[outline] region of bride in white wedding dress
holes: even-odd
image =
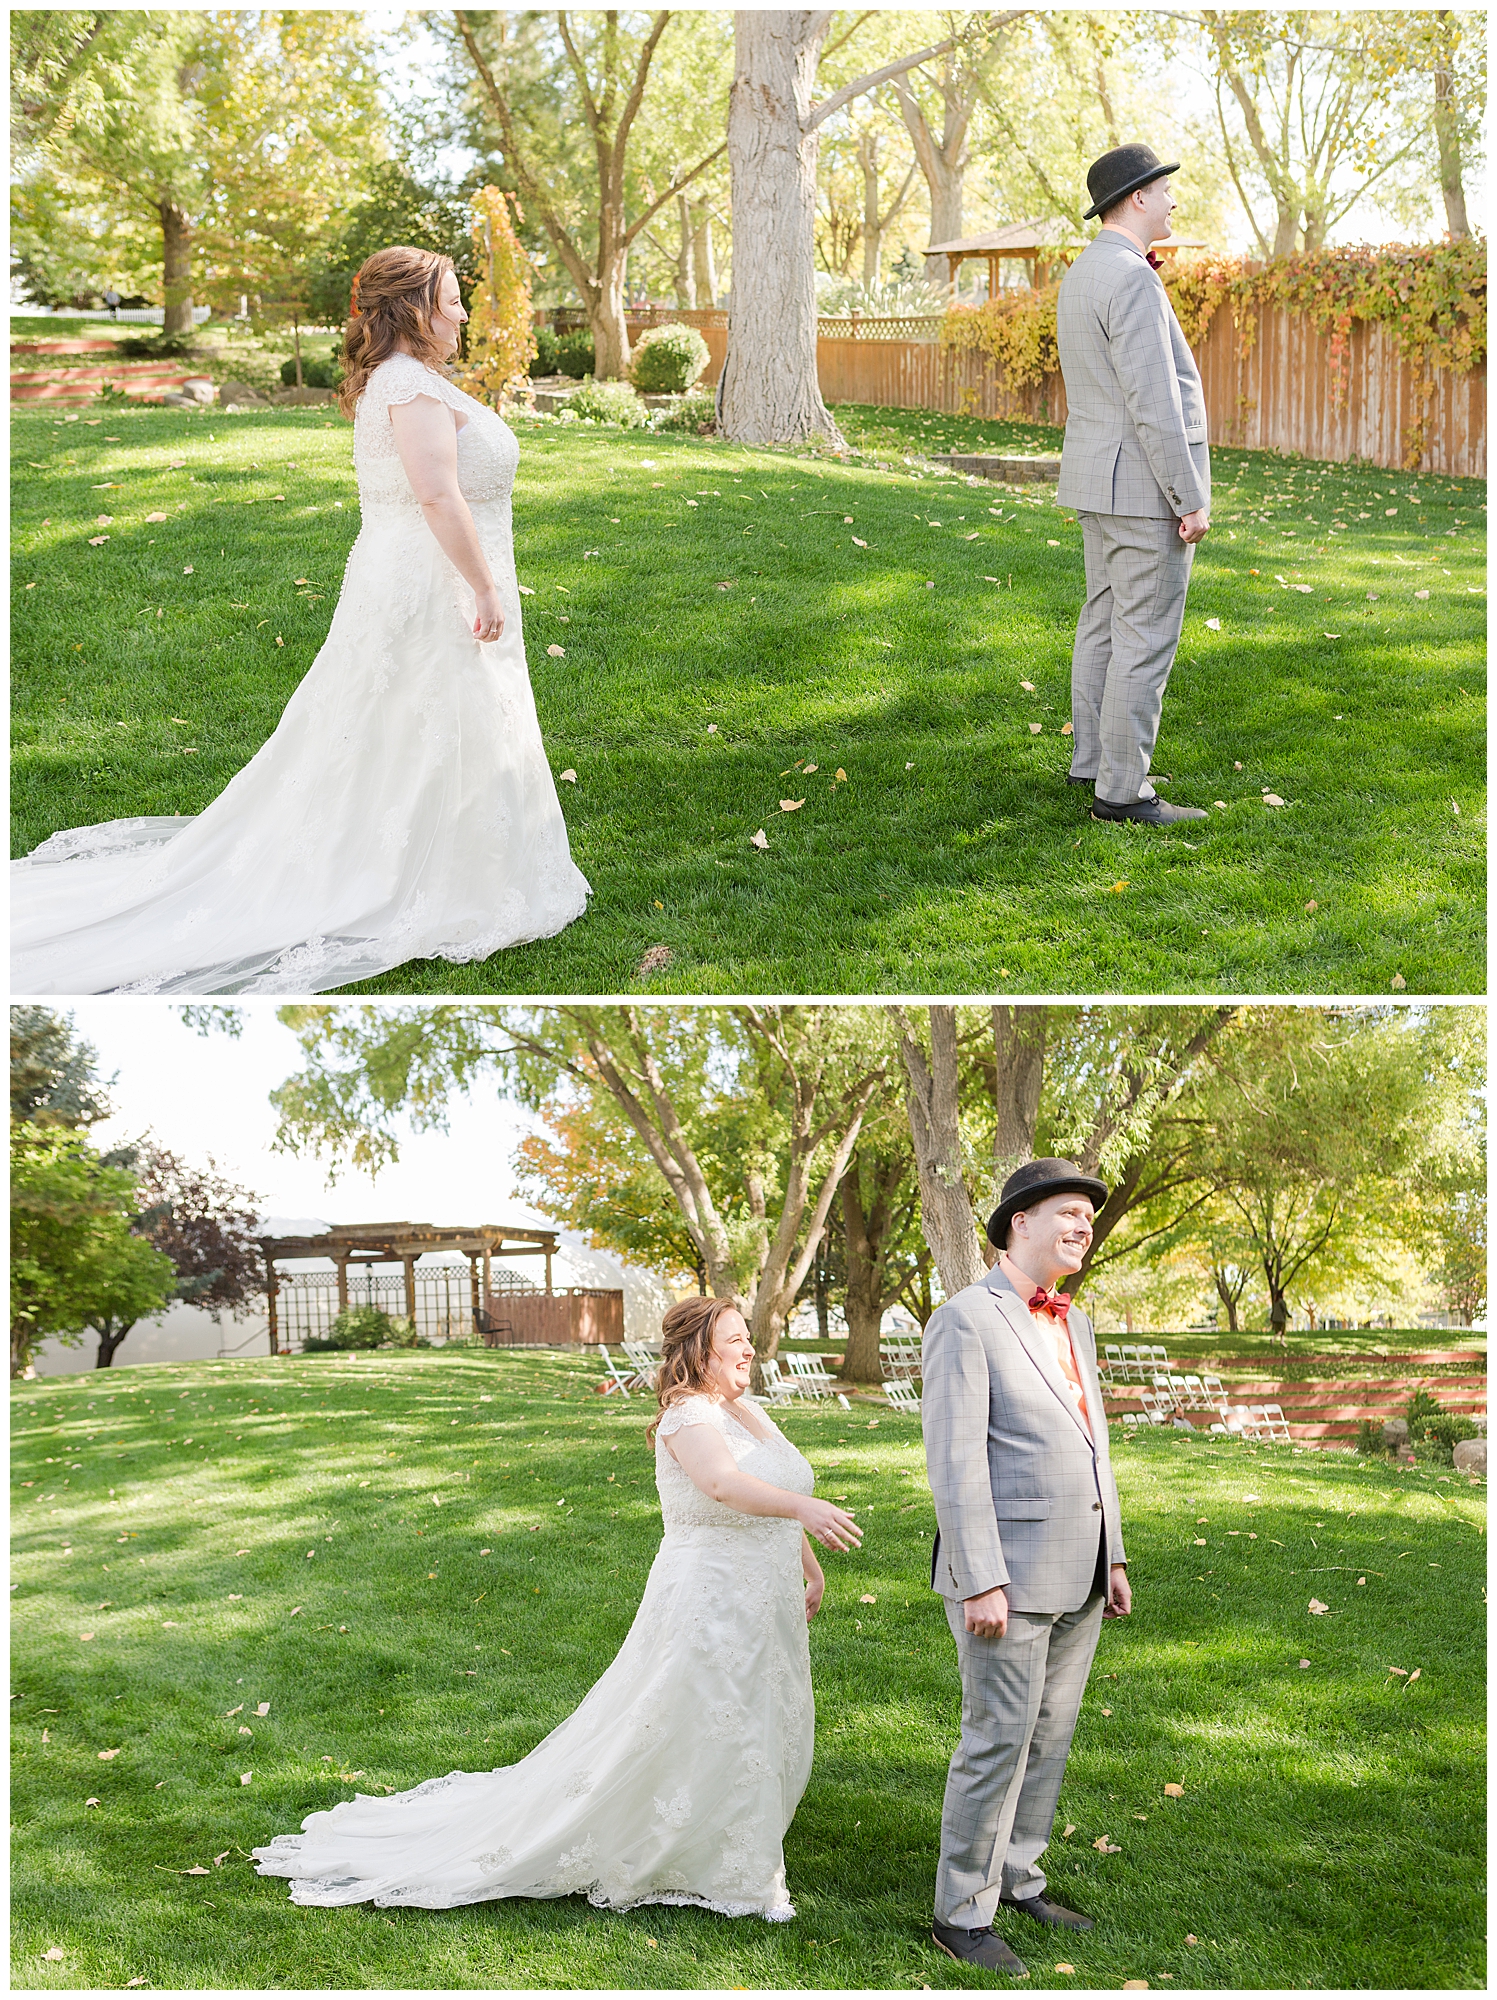
[[[192,818],[140,817],[58,832],[12,867],[12,993],[310,993],[369,978],[417,957],[467,961],[558,932],[584,912],[589,885],[573,863],[527,675],[509,512],[519,444],[499,415],[457,389],[436,365],[455,348],[465,314],[450,261],[421,250],[388,248],[361,267],[346,347],[345,409],[355,402],[354,455],[362,515],[327,638],[267,743],[206,810]]]
[[[616,1657],[575,1711],[519,1763],[482,1773],[455,1772],[383,1799],[364,1795],[304,1819],[302,1831],[253,1850],[261,1874],[291,1877],[293,1902],[321,1907],[360,1902],[438,1909],[508,1897],[547,1898],[582,1892],[599,1908],[673,1903],[784,1922],[792,1917],[781,1844],[810,1774],[814,1721],[806,1625],[820,1604],[824,1581],[807,1535],[834,1549],[855,1548],[862,1534],[847,1512],[812,1497],[813,1469],[746,1395],[753,1351],[743,1319],[727,1300],[689,1299],[666,1312],[654,1454],[665,1529],[633,1626]]]

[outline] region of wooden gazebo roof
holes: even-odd
[[[261,1237],[257,1240],[268,1262],[317,1258],[350,1263],[397,1263],[435,1251],[448,1250],[469,1256],[554,1256],[561,1245],[556,1231],[498,1224],[454,1225],[443,1226],[409,1222],[363,1224],[334,1224],[326,1231],[307,1236]]]
[[[954,286],[960,264],[970,258],[988,263],[990,296],[998,292],[998,264],[1004,259],[1021,259],[1030,265],[1030,283],[1038,285],[1040,269],[1058,262],[1067,264],[1077,252],[1076,244],[1066,241],[1060,224],[1040,221],[1009,224],[992,231],[928,246],[927,255],[946,255],[950,279]],[[1152,246],[1158,254],[1208,247],[1203,239],[1172,238]]]

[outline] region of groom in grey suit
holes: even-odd
[[[1207,817],[1203,810],[1159,800],[1149,773],[1166,686],[1181,632],[1194,546],[1209,530],[1210,469],[1201,378],[1156,268],[1151,243],[1168,238],[1174,201],[1166,179],[1179,164],[1161,164],[1150,147],[1133,144],[1105,154],[1088,170],[1089,217],[1101,214],[1102,228],[1065,274],[1058,293],[1057,334],[1068,409],[1057,499],[1076,509],[1082,525],[1087,595],[1077,626],[1072,668],[1073,783],[1095,783],[1093,818],[1160,824]]]
[[[938,1525],[931,1572],[957,1646],[962,1686],[961,1738],[946,1780],[932,1941],[961,1962],[1022,1977],[1025,1965],[992,1926],[999,1903],[1055,1930],[1089,1930],[1093,1921],[1051,1899],[1039,1859],[1049,1840],[1071,1739],[1104,1616],[1125,1616],[1132,1607],[1091,1324],[1056,1285],[1083,1263],[1106,1187],[1068,1161],[1044,1158],[1009,1177],[987,1233],[1001,1254],[985,1280],[956,1294],[934,1313],[924,1334],[922,1411],[928,1469]]]

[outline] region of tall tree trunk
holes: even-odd
[[[879,210],[879,141],[877,133],[865,128],[859,132],[857,154],[863,180],[862,283],[871,288],[878,283],[882,246],[882,232]]]
[[[929,1059],[905,1010],[894,1006],[888,1010],[900,1034],[900,1051],[906,1078],[906,1100],[919,1181],[922,1229],[947,1297],[981,1280],[988,1269],[979,1241],[977,1224],[966,1187],[959,1120],[960,1099],[955,1007],[934,1005],[928,1010],[932,1045]]]
[[[699,307],[714,308],[718,300],[718,279],[714,251],[712,215],[708,211],[697,226],[693,238],[694,279],[696,296]]]
[[[109,1368],[118,1349],[134,1325],[134,1321],[125,1322],[116,1329],[116,1322],[107,1319],[104,1324],[92,1323],[99,1336],[96,1364],[97,1369]]]
[[[625,377],[632,357],[625,318],[625,302],[628,254],[626,248],[620,247],[617,252],[600,258],[599,282],[588,300],[589,321],[594,341],[594,377],[599,380],[616,380]]]
[[[1224,1272],[1219,1267],[1213,1267],[1213,1279],[1219,1298],[1226,1310],[1228,1318],[1228,1331],[1234,1335],[1239,1332],[1238,1305],[1242,1288],[1240,1283],[1234,1287],[1227,1280]]]
[[[817,61],[830,17],[827,11],[742,9],[735,14],[735,68],[727,123],[733,223],[733,268],[727,355],[718,393],[718,430],[736,442],[764,444],[823,436],[841,448],[844,442],[822,399],[818,386],[814,246],[819,129],[812,117],[812,95]]]
[[[1049,1012],[1044,1006],[993,1006],[992,1015],[995,1056],[995,1099],[994,1174],[996,1194],[1010,1174],[1032,1157],[1044,1071]]]
[[[1453,239],[1470,235],[1463,184],[1463,170],[1458,117],[1454,97],[1454,78],[1449,68],[1442,66],[1435,73],[1434,125],[1438,148],[1441,186],[1445,209],[1447,231]],[[1452,17],[1449,10],[1439,10],[1437,17],[1443,29],[1450,31]]]
[[[674,270],[674,285],[677,306],[688,310],[696,308],[697,302],[695,268],[693,252],[694,244],[690,201],[684,193],[678,196],[678,211],[680,234],[680,247]]]
[[[193,231],[189,218],[169,197],[158,204],[163,240],[164,264],[164,313],[163,336],[190,335],[194,328],[191,270]]]
[[[864,1162],[855,1154],[841,1187],[846,1266],[845,1304],[848,1338],[841,1374],[845,1380],[876,1383],[882,1380],[880,1353],[881,1322],[885,1301],[884,1278],[891,1216],[888,1201],[888,1176],[875,1160],[865,1177]]]

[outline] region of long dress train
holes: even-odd
[[[395,355],[373,371],[356,412],[354,460],[363,515],[327,638],[262,750],[197,817],[143,817],[60,831],[12,867],[12,992],[20,994],[124,992],[305,994],[371,977],[417,957],[471,960],[559,931],[584,912],[589,885],[573,863],[528,679],[512,543],[510,502],[519,446],[500,417],[411,356]],[[433,396],[465,418],[457,439],[459,480],[501,595],[507,625],[500,640],[483,646],[473,637],[474,595],[431,535],[397,454],[389,407],[420,396]]]
[[[656,1472],[665,1530],[637,1615],[620,1651],[576,1710],[519,1763],[482,1773],[455,1772],[386,1798],[363,1795],[305,1818],[301,1834],[283,1835],[253,1851],[261,1874],[291,1877],[293,1902],[321,1907],[355,1902],[440,1909],[512,1896],[546,1898],[585,1891],[593,1905],[692,1904],[733,1916],[791,1919],[781,1842],[810,1775],[814,1725],[798,1523],[748,1517],[702,1495],[666,1448],[665,1439],[685,1424],[710,1423],[724,1436],[740,1468],[787,1490],[810,1493],[813,1470],[781,1432],[761,1441],[709,1397],[697,1395],[670,1408],[657,1433]]]

